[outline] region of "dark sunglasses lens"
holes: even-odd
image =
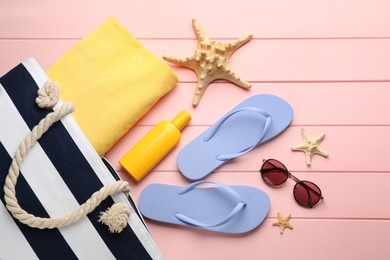
[[[285,182],[288,177],[287,170],[283,164],[276,160],[270,159],[265,162],[260,170],[262,177],[266,183],[267,182],[270,185],[279,185]]]
[[[295,184],[293,192],[296,201],[302,206],[311,208],[312,207],[318,203],[322,196],[320,188],[315,184],[311,182],[307,181],[301,181]]]

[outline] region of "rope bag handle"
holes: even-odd
[[[51,229],[63,227],[69,225],[78,221],[94,210],[103,201],[110,196],[121,192],[127,195],[130,191],[129,184],[124,181],[118,181],[109,184],[94,193],[88,200],[73,211],[63,216],[58,216],[50,218],[41,218],[29,213],[22,209],[18,202],[15,189],[21,166],[26,155],[42,136],[46,132],[48,131],[53,124],[68,114],[74,111],[74,104],[71,102],[64,102],[54,111],[48,114],[39,122],[25,138],[16,151],[14,156],[5,181],[4,190],[4,196],[7,208],[12,215],[21,222],[33,228],[46,229]],[[108,226],[110,233],[120,233],[127,225],[127,220],[130,215],[130,208],[125,203],[114,203],[112,207],[101,213],[100,217],[98,221]],[[59,86],[57,82],[47,81],[43,87],[38,92],[38,96],[35,101],[40,108],[51,109],[59,101]]]

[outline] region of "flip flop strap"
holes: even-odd
[[[195,188],[195,187],[205,183],[210,183],[215,184],[222,188],[221,190],[225,193],[235,201],[238,201],[236,205],[230,213],[224,218],[216,223],[208,224],[199,221],[187,216],[180,213],[174,213],[174,216],[178,219],[194,226],[201,227],[212,227],[222,225],[228,222],[242,210],[242,208],[246,206],[246,202],[242,198],[234,189],[221,183],[216,182],[212,181],[205,180],[201,181],[195,182],[185,187],[179,189],[178,192],[179,195],[185,194]]]
[[[271,124],[272,119],[269,113],[262,109],[255,107],[246,107],[239,109],[225,115],[219,122],[209,129],[209,130],[203,140],[204,142],[208,142],[217,132],[224,122],[233,115],[240,112],[245,111],[254,112],[259,114],[265,117],[266,120],[261,134],[258,138],[255,144],[249,147],[248,147],[237,153],[223,154],[217,156],[217,160],[225,161],[228,160],[241,156],[247,153],[256,147],[264,138]]]

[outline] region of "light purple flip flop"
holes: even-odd
[[[168,223],[225,233],[237,234],[249,232],[259,226],[263,221],[267,215],[270,207],[270,201],[268,195],[263,191],[254,187],[244,186],[228,186],[220,183],[209,181],[199,181],[183,187],[161,184],[152,184],[145,187],[140,196],[139,203],[139,207],[142,214],[146,217],[153,220]],[[195,188],[204,183],[212,183],[218,186],[204,188]]]
[[[198,180],[203,178],[228,161],[234,158],[244,155],[259,145],[273,138],[286,129],[291,122],[293,117],[293,110],[287,102],[279,97],[268,94],[259,94],[251,97],[245,100],[235,107],[213,125],[186,145],[179,153],[177,159],[177,165],[181,173],[187,178],[191,180]]]

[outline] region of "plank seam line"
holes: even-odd
[[[249,80],[250,83],[302,83],[389,83],[390,79],[365,79],[367,80],[362,79],[360,79],[355,80],[281,80]],[[185,84],[192,83],[194,84],[198,83],[196,81],[188,80],[182,80],[178,82],[181,83],[187,83]],[[216,81],[211,84],[233,84],[227,81]],[[186,69],[181,67],[172,65],[172,68],[175,68],[183,70]],[[194,76],[195,78],[195,73]]]
[[[313,174],[317,173],[336,174],[342,174],[347,173],[347,174],[351,173],[366,174],[383,174],[385,175],[390,174],[390,171],[352,171],[334,170],[330,171],[330,170],[326,171],[312,170],[291,170],[291,172],[298,174],[302,173],[304,174],[308,173]],[[257,171],[251,170],[228,170],[230,171],[225,170],[221,171],[222,170],[218,170],[214,172],[217,173],[252,173],[260,176],[259,172],[256,170]],[[173,174],[179,173],[179,170],[175,170],[171,169],[172,170],[154,170],[150,172],[153,173],[175,173]],[[121,168],[117,169],[115,170],[123,174],[127,174],[127,172]],[[260,161],[259,159],[259,163],[260,165]]]
[[[370,218],[364,218],[346,217],[295,217],[293,215],[291,219],[298,220],[328,220],[335,221],[339,220],[358,221],[388,221],[390,220],[390,216],[389,218],[378,218],[374,217]],[[267,219],[278,219],[275,217],[267,217]]]
[[[374,36],[372,37],[273,37],[253,37],[252,40],[259,41],[279,41],[290,40],[294,41],[305,40],[364,40],[389,40],[390,37],[382,36],[384,37],[378,36]],[[0,37],[0,40],[80,40],[84,37]],[[196,41],[196,38],[190,37],[187,38],[185,37],[138,37],[134,36],[139,40],[167,40],[165,41],[173,40],[186,41],[190,40]],[[210,39],[217,40],[227,41],[232,40],[236,40],[236,37],[214,37],[210,36]]]

